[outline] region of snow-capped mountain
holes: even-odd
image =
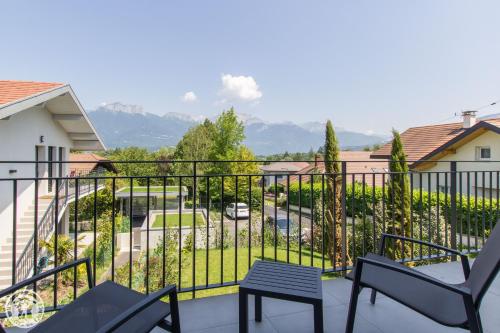
[[[139,106],[119,103],[102,104],[97,110],[89,110],[89,116],[106,144],[109,148],[132,146],[139,146],[154,150],[164,146],[175,146],[189,128],[203,121],[207,117],[201,116],[193,116],[181,113],[171,112],[167,113],[162,116],[146,112]],[[324,142],[324,132],[325,124],[321,122],[310,122],[306,124],[296,124],[292,122],[277,123],[267,122],[249,114],[238,114],[238,118],[245,124],[245,142],[257,155],[265,155],[277,153],[307,151],[312,148],[316,151]],[[341,147],[354,149],[383,142],[387,139],[378,135],[369,135],[337,128],[337,134]]]
[[[99,108],[109,112],[118,112],[131,114],[135,114],[146,115],[146,112],[144,111],[142,106],[138,105],[124,104],[120,102],[116,102],[112,103],[102,103]]]

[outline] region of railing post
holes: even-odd
[[[13,218],[12,223],[13,221],[13,237],[12,244],[13,242],[12,264],[12,284],[13,286],[16,282],[16,274],[17,266],[16,264],[17,260],[16,256],[17,252],[17,201],[17,180],[13,180],[13,215],[12,213]]]
[[[457,169],[457,161],[451,161],[450,164],[450,229],[451,227],[450,234],[450,244],[452,249],[457,249],[457,243],[456,239],[457,235],[457,203],[456,205],[457,187],[456,175]],[[452,256],[452,261],[456,261],[456,256]]]
[[[195,160],[193,163],[193,206],[192,211],[193,215],[192,244],[193,242],[192,255],[192,296],[193,300],[196,296],[195,294],[196,284],[196,205],[197,197],[196,193],[197,189],[197,163]]]
[[[342,221],[341,219],[342,227],[342,252],[341,256],[343,269],[342,270],[344,277],[345,275],[345,269],[347,265],[347,214],[346,216],[347,210],[346,204],[347,188],[347,165],[345,161],[341,161],[341,215]]]

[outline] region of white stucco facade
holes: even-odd
[[[38,157],[38,161],[48,161],[49,147],[52,147],[52,160],[66,160],[69,152],[73,145],[72,141],[62,127],[57,123],[53,121],[51,113],[43,107],[33,107],[13,115],[6,120],[0,120],[0,155],[2,161],[34,161]],[[0,185],[0,222],[1,226],[0,241],[7,235],[11,233],[12,222],[13,192],[13,181],[1,180]],[[19,163],[0,163],[0,178],[5,179],[34,178],[36,174],[36,166],[32,163],[23,164]],[[27,206],[33,203],[35,190],[34,181],[28,180],[17,180],[17,195],[18,215],[25,210]],[[40,181],[39,186],[39,196],[49,194],[47,181]],[[49,168],[46,164],[40,163],[38,177],[47,177]],[[53,165],[53,176],[59,176],[59,165]],[[67,164],[61,164],[62,175],[67,175]]]
[[[22,97],[11,99],[6,103],[0,105],[0,244],[4,244],[7,238],[12,236],[14,194],[13,187],[14,179],[17,179],[17,223],[24,222],[26,210],[33,206],[35,198],[35,182],[33,178],[37,176],[42,178],[63,176],[67,176],[69,166],[64,163],[56,164],[42,163],[46,161],[68,161],[70,149],[81,150],[101,150],[105,148],[73,91],[69,85],[56,84],[55,87]],[[38,199],[50,200],[51,195],[55,193],[55,184],[42,179],[38,183]],[[3,90],[8,92],[14,90],[21,91],[26,87],[37,83],[22,81],[1,81]],[[42,203],[39,212],[39,219],[43,210]],[[23,161],[31,163],[14,163]],[[41,163],[32,163],[37,161]]]

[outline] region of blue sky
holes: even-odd
[[[453,0],[387,1],[258,1],[18,1],[2,1],[0,8],[1,54],[0,79],[70,82],[86,109],[96,108],[100,103],[117,101],[142,105],[146,111],[155,113],[176,112],[211,116],[232,105],[239,111],[267,120],[303,122],[330,119],[338,126],[364,132],[386,133],[393,127],[402,130],[408,127],[450,120],[455,112],[484,105],[500,98],[500,1]],[[483,110],[483,114],[500,112],[500,106]]]

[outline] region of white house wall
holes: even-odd
[[[436,190],[438,182],[436,172],[450,172],[450,161],[457,161],[457,172],[462,171],[462,185],[461,189],[463,194],[467,194],[468,185],[472,197],[475,193],[475,188],[478,188],[478,195],[482,197],[483,178],[483,170],[485,175],[484,183],[484,187],[488,189],[492,186],[494,199],[496,197],[497,185],[497,171],[500,171],[500,140],[500,134],[488,131],[457,149],[455,154],[449,154],[445,156],[434,166],[422,172],[422,186],[424,190],[428,190],[428,176],[431,180],[430,187],[432,191]],[[485,161],[476,161],[476,147],[483,147],[488,145],[491,149],[491,162]],[[414,188],[418,189],[420,186],[420,177],[418,173],[413,175]],[[440,174],[439,179],[439,184],[442,190],[445,183],[445,174]],[[448,189],[450,186],[450,176],[446,173],[448,184]],[[467,173],[464,171],[470,171],[469,176],[470,182],[467,184]],[[457,177],[457,191],[460,191],[459,185],[459,177]],[[486,193],[486,197],[489,197],[489,193]],[[477,173],[477,183],[475,178]],[[491,185],[490,182],[490,173],[491,175]],[[467,162],[459,162],[461,161],[469,161]]]
[[[68,160],[68,155],[72,142],[65,131],[53,120],[50,112],[43,107],[34,107],[13,115],[7,120],[0,120],[0,161],[35,161],[35,146],[45,146],[45,156],[39,158],[47,161],[47,153],[49,145],[55,147],[57,157],[59,147],[64,147],[64,160]],[[0,181],[0,242],[10,235],[12,231],[12,211],[13,193],[11,181]],[[35,177],[35,164],[24,164],[0,163],[0,179],[10,179],[28,177]],[[34,200],[34,181],[18,181],[18,218],[22,213]],[[42,195],[47,193],[47,182],[39,184],[39,194]],[[67,174],[68,165],[63,165],[63,174]],[[54,164],[54,174],[57,175],[58,167]],[[47,176],[47,167],[42,167],[45,171],[44,176]],[[9,170],[18,170],[14,173],[9,173]],[[42,135],[44,143],[39,142]]]

